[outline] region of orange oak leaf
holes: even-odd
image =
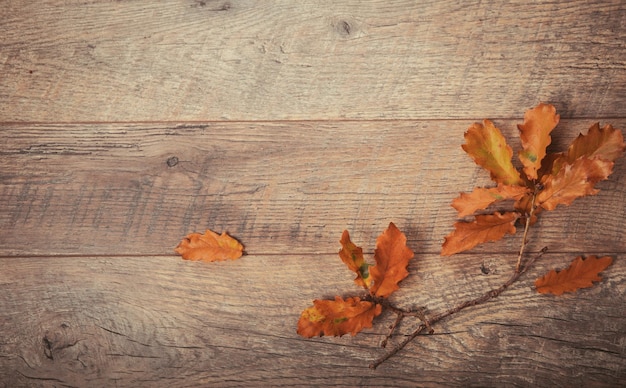
[[[573,260],[568,268],[559,272],[552,270],[542,277],[535,281],[536,290],[540,293],[550,293],[556,295],[560,295],[566,292],[573,292],[581,288],[588,288],[593,286],[593,282],[602,280],[598,274],[605,269],[612,263],[612,259],[609,255],[599,258],[595,256],[590,256],[583,260],[582,255]]]
[[[197,261],[204,261],[208,262],[217,261],[232,260],[237,259],[243,255],[243,245],[223,231],[221,235],[208,230],[204,234],[196,233],[191,233],[182,240],[175,249],[176,252],[182,255],[183,259]]]
[[[544,187],[537,196],[537,203],[546,210],[554,210],[558,204],[569,205],[577,198],[588,195],[595,195],[599,190],[595,189],[594,185],[598,182],[607,178],[612,173],[613,162],[600,159],[591,159],[583,157],[575,160],[573,164],[565,164],[556,175],[547,175],[543,183]]]
[[[573,164],[578,158],[598,159],[610,161],[614,161],[622,156],[626,147],[621,130],[613,128],[610,124],[600,128],[598,123],[592,125],[585,135],[581,134],[573,141],[566,152],[547,154],[542,163],[542,166],[538,174],[544,183],[549,174],[557,175],[566,164]]]
[[[597,158],[603,160],[614,161],[622,155],[626,147],[621,131],[614,128],[609,124],[600,129],[599,123],[595,123],[589,129],[586,135],[580,134],[572,143],[568,149],[566,159],[570,164],[580,157],[585,157],[593,159]]]
[[[514,224],[519,216],[519,213],[509,212],[502,213],[496,212],[493,214],[481,215],[477,215],[474,221],[470,222],[457,221],[454,225],[455,230],[446,236],[442,249],[441,255],[446,256],[465,251],[470,249],[481,243],[499,240],[506,234],[514,234],[516,231]]]
[[[513,186],[501,184],[494,188],[476,188],[470,193],[461,193],[458,197],[453,200],[452,205],[458,212],[458,217],[463,217],[474,214],[477,210],[481,210],[498,201],[510,199],[520,200],[525,194],[529,193],[529,188],[522,186]]]
[[[308,308],[303,311],[298,322],[297,333],[304,337],[310,338],[316,336],[341,336],[348,333],[354,336],[364,328],[368,328],[372,327],[373,319],[382,312],[382,305],[367,301],[362,301],[357,297],[352,297],[345,300],[336,295],[335,300],[314,300],[314,305]]]
[[[509,185],[520,185],[522,182],[518,172],[514,167],[511,161],[513,152],[498,128],[489,120],[484,120],[483,124],[475,123],[469,127],[464,136],[466,141],[462,146],[463,150],[479,165],[489,171],[492,179],[498,183]]]
[[[370,290],[370,294],[380,297],[386,297],[399,288],[398,283],[408,275],[407,267],[409,262],[414,257],[414,252],[406,246],[406,236],[396,227],[394,223],[390,223],[388,227],[377,239],[374,256],[376,264],[370,268],[369,272],[372,278],[372,283]]]
[[[524,172],[530,181],[538,178],[537,171],[540,169],[542,160],[546,155],[546,148],[551,142],[550,132],[555,128],[559,121],[560,117],[556,112],[555,106],[541,103],[533,109],[526,111],[524,118],[524,123],[518,125],[523,150],[518,153],[519,158],[522,163]]]
[[[356,284],[365,288],[368,289],[371,282],[371,278],[369,274],[369,264],[366,263],[364,259],[362,249],[354,244],[350,239],[348,231],[344,229],[340,242],[342,246],[341,250],[339,251],[339,255],[342,260],[348,267],[351,270],[357,274],[357,276],[354,280]]]

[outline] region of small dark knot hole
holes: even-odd
[[[171,156],[173,157],[168,158],[166,162],[166,163],[168,167],[172,167],[176,166],[179,162],[179,159],[175,156]]]
[[[342,28],[346,35],[350,35],[351,31],[351,27],[349,23],[347,21],[343,21],[340,23],[340,27]]]

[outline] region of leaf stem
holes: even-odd
[[[425,330],[429,328],[429,334],[433,333],[431,325],[466,308],[484,303],[492,299],[497,297],[520,278],[523,274],[527,272],[535,262],[548,250],[545,246],[539,253],[532,258],[522,267],[516,270],[506,282],[499,287],[491,290],[474,299],[463,302],[452,308],[444,312],[435,315],[427,319],[424,315],[418,316],[425,322],[419,325],[416,330],[395,346],[388,352],[370,364],[369,367],[374,369],[404,348],[407,344],[413,340]],[[397,326],[399,319],[395,323],[393,329]]]
[[[521,264],[527,242],[528,242],[527,237],[530,226],[531,221],[535,211],[535,203],[537,195],[537,189],[535,189],[531,201],[531,206],[530,211],[526,218],[525,226],[519,253],[516,266],[515,272],[518,273],[520,272]]]

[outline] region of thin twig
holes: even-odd
[[[389,340],[393,335],[396,329],[405,316],[415,316],[419,317],[423,316],[423,307],[418,309],[417,311],[411,310],[405,310],[397,307],[388,302],[386,299],[369,296],[367,299],[382,305],[386,308],[390,310],[397,315],[396,319],[391,326],[388,334],[381,343],[381,347],[385,348]]]
[[[392,337],[395,330],[404,317],[405,316],[401,314],[397,314],[396,320],[394,322],[390,327],[390,330],[388,334],[383,340],[381,343],[381,348],[385,348],[390,338]]]
[[[534,214],[535,208],[535,203],[537,194],[537,190],[534,191],[531,201],[531,206],[530,211],[526,218],[525,226],[520,249],[517,261],[516,268],[516,274],[520,271],[521,266],[521,262],[525,249],[527,242],[527,237],[531,221]]]
[[[393,356],[419,335],[433,324],[468,307],[479,305],[497,297],[529,270],[536,260],[537,260],[548,250],[545,246],[541,251],[527,262],[520,270],[516,270],[508,280],[499,287],[489,291],[477,298],[466,301],[444,312],[433,316],[425,321],[412,333],[401,342],[396,345],[393,349],[370,364],[369,367],[374,369]]]

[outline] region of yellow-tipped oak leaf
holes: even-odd
[[[394,223],[390,223],[388,227],[377,239],[374,256],[376,264],[368,269],[372,279],[370,289],[370,293],[378,297],[387,297],[392,293],[399,288],[398,283],[408,275],[407,267],[409,262],[414,256],[414,252],[406,246],[406,236],[396,227]]]
[[[174,250],[181,255],[186,260],[210,262],[215,261],[234,260],[240,258],[243,253],[243,245],[223,231],[221,235],[208,230],[204,234],[196,233],[191,233],[184,238]]]
[[[372,327],[373,319],[382,312],[382,305],[367,301],[363,301],[356,297],[347,298],[346,300],[336,295],[335,300],[314,300],[314,305],[304,310],[301,315],[297,327],[297,333],[304,337],[310,338],[316,336],[340,336],[349,333],[353,336],[363,329]]]
[[[594,123],[589,129],[586,135],[580,134],[572,143],[568,149],[566,157],[567,162],[571,164],[577,159],[581,157],[586,157],[592,159],[600,159],[610,161],[614,161],[622,155],[626,147],[623,137],[622,132],[608,124],[601,128],[598,123]]]
[[[339,251],[339,255],[342,260],[348,267],[351,270],[357,274],[357,277],[353,280],[356,284],[367,289],[370,287],[371,279],[369,272],[369,264],[365,262],[363,255],[362,249],[354,244],[350,239],[348,231],[344,229],[340,242],[342,246],[341,250]]]
[[[524,116],[524,123],[518,125],[523,150],[519,151],[519,158],[522,163],[524,172],[529,180],[536,180],[538,177],[537,171],[541,168],[542,159],[546,156],[546,148],[551,142],[550,132],[555,128],[559,121],[560,117],[556,112],[555,106],[541,103],[536,107],[526,112]]]
[[[489,171],[492,179],[496,182],[506,185],[521,185],[522,181],[518,172],[514,167],[511,160],[513,153],[511,147],[507,144],[505,139],[498,128],[489,120],[484,120],[483,124],[475,123],[469,127],[464,136],[466,141],[462,146],[463,150],[475,161],[475,163]]]
[[[599,258],[595,256],[590,256],[583,260],[582,255],[573,260],[568,268],[559,272],[552,270],[542,277],[535,281],[536,290],[540,293],[550,293],[556,295],[560,295],[566,292],[573,292],[579,289],[592,287],[594,281],[599,281],[602,279],[597,275],[612,263],[612,259],[609,255]]]
[[[446,256],[465,251],[470,249],[481,243],[499,240],[507,234],[513,234],[517,231],[514,225],[520,214],[513,212],[508,212],[502,213],[496,212],[493,214],[477,215],[474,221],[470,222],[457,221],[454,225],[455,230],[446,236],[442,248],[441,255]]]
[[[537,204],[547,210],[554,210],[558,204],[569,205],[577,198],[588,195],[595,195],[599,190],[595,189],[594,185],[598,182],[607,178],[612,173],[613,162],[600,159],[591,159],[583,157],[574,161],[573,164],[565,164],[556,175],[547,175],[543,183],[543,188],[537,195]]]
[[[522,186],[513,186],[501,184],[494,188],[476,188],[470,193],[460,193],[459,197],[455,198],[452,203],[452,205],[458,212],[458,217],[464,217],[474,214],[476,211],[485,209],[495,202],[509,199],[520,200],[523,196],[529,192],[529,188]]]

